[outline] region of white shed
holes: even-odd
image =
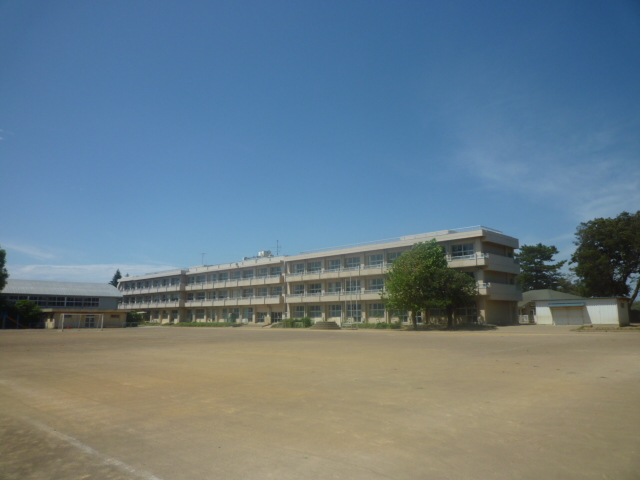
[[[584,298],[577,300],[535,300],[536,323],[551,325],[615,325],[624,326],[629,325],[628,307],[630,299],[622,298]]]

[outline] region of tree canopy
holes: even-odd
[[[14,313],[20,317],[21,321],[27,324],[36,323],[40,321],[42,313],[42,309],[34,302],[30,300],[20,300],[11,307]]]
[[[524,245],[520,248],[520,252],[517,256],[520,262],[521,272],[517,279],[518,284],[522,287],[523,291],[543,289],[559,289],[564,282],[562,280],[563,275],[560,270],[566,262],[565,260],[555,263],[553,257],[559,253],[558,249],[554,246],[547,246],[539,243],[536,245]]]
[[[0,248],[0,293],[6,285],[9,275],[7,269],[5,268],[6,262],[6,250]]]
[[[109,283],[115,287],[119,286],[118,285],[118,280],[122,278],[121,272],[118,268],[112,279]]]
[[[581,224],[577,227],[575,244],[577,248],[571,258],[571,263],[576,265],[573,269],[579,280],[581,294],[585,296],[600,297],[614,296],[621,297],[629,297],[632,304],[637,297],[640,286],[640,211],[633,214],[623,212],[615,218],[598,218]]]
[[[403,253],[393,264],[387,275],[384,292],[382,298],[387,308],[391,310],[407,310],[411,312],[412,324],[416,327],[416,312],[427,311],[431,308],[441,308],[447,311],[449,328],[453,323],[453,315],[456,307],[467,305],[473,301],[477,294],[477,288],[475,280],[467,274],[448,268],[444,249],[435,241],[416,243],[411,249]]]

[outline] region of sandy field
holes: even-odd
[[[94,479],[98,480],[315,479],[589,479],[640,480],[640,332],[571,332],[570,327],[514,326],[484,332],[326,331],[243,328],[194,328],[146,327],[129,329],[49,331],[0,331],[0,478],[15,480]]]

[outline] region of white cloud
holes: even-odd
[[[138,264],[134,265],[120,264],[69,265],[12,265],[8,264],[7,267],[11,279],[62,281],[77,282],[106,283],[110,281],[118,268],[123,276],[127,274],[133,276],[162,271],[173,270],[177,268],[172,266],[164,265],[152,265]]]

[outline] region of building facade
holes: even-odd
[[[206,265],[121,279],[118,287],[124,296],[120,308],[126,311],[142,312],[149,321],[161,323],[194,322],[238,322],[258,324],[274,323],[286,318],[310,317],[316,321],[357,322],[378,322],[407,321],[407,312],[390,312],[385,310],[380,294],[384,289],[385,275],[394,260],[416,243],[435,239],[445,250],[449,266],[473,275],[478,285],[479,295],[476,303],[456,312],[460,319],[495,324],[509,324],[518,322],[517,302],[523,297],[514,280],[520,271],[518,262],[514,258],[514,250],[518,248],[518,240],[486,227],[479,226],[414,235],[388,240],[302,253],[291,256],[272,256],[269,251],[241,261],[218,265]],[[433,309],[430,313],[434,318],[444,313]]]
[[[30,300],[40,306],[43,312],[43,317],[40,325],[32,325],[47,328],[59,328],[63,326],[80,328],[119,327],[123,326],[126,320],[126,312],[118,308],[123,296],[119,290],[110,284],[25,280],[9,279],[5,288],[1,294],[10,304],[22,300]],[[3,328],[21,326],[20,319],[13,319],[5,313],[2,319]]]

